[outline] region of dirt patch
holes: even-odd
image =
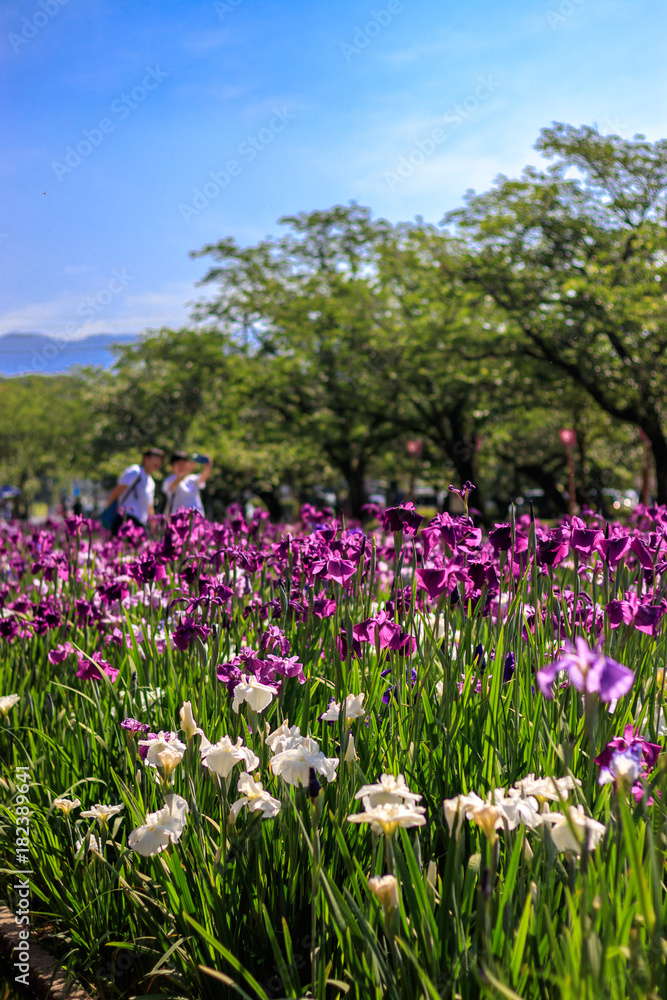
[[[16,984],[15,989],[32,1000],[95,1000],[94,996],[85,990],[75,982],[68,987],[66,976],[59,970],[57,961],[40,947],[32,937],[30,941],[29,980],[29,985]],[[19,927],[15,924],[14,913],[5,907],[0,906],[0,948],[6,963],[4,973],[11,983],[17,971],[12,969],[14,948],[19,944]]]

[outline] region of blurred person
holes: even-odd
[[[168,499],[165,512],[167,516],[180,510],[194,509],[204,516],[204,509],[200,493],[210,476],[212,469],[212,461],[206,456],[200,455],[190,456],[184,452],[178,451],[172,454],[170,461],[172,473],[164,480],[162,488]],[[196,471],[198,465],[201,471]]]
[[[119,510],[111,529],[113,535],[117,534],[126,518],[130,519],[134,524],[145,529],[149,518],[154,514],[154,505],[155,483],[151,475],[161,468],[165,452],[158,448],[148,448],[143,452],[141,464],[133,464],[124,470],[109,497],[108,504],[119,499]]]

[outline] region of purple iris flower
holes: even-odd
[[[397,699],[397,685],[393,685],[386,690],[382,697],[382,702],[388,705],[392,698]],[[406,683],[408,687],[412,689],[417,682],[417,672],[415,668],[411,668],[409,675],[406,668]],[[388,676],[391,672],[391,668],[388,668],[380,673],[382,677]]]
[[[346,659],[348,654],[348,649],[347,634],[345,630],[341,629],[336,639],[337,649],[342,660]],[[352,650],[351,655],[360,658],[362,654],[361,642],[354,633],[354,629],[353,627],[352,644]]]
[[[353,626],[353,634],[355,639],[373,644],[379,643],[379,649],[388,649],[392,651],[403,650],[407,655],[411,655],[416,649],[416,640],[409,633],[403,632],[398,624],[391,619],[387,611],[379,611],[375,618],[368,619],[358,625]]]
[[[205,643],[211,632],[211,627],[206,625],[201,624],[192,618],[185,616],[182,620],[180,625],[176,628],[172,634],[172,638],[175,646],[182,651],[186,651],[195,636],[198,636]]]
[[[217,668],[217,677],[220,682],[226,685],[230,695],[232,695],[236,686],[240,683],[242,676],[242,672],[238,664],[241,661],[237,660],[232,662],[219,664]]]
[[[147,746],[138,746],[138,750],[139,756],[142,760],[146,759],[149,747]],[[156,739],[158,738],[158,734],[149,731],[142,734],[146,740]],[[169,742],[173,734],[165,732],[164,737],[165,742]]]
[[[143,724],[137,720],[132,718],[126,718],[119,726],[133,735],[137,733],[145,734],[150,731],[150,726],[147,724]]]
[[[601,768],[598,783],[604,784],[616,781],[620,772],[630,775],[636,770],[636,779],[632,786],[632,792],[637,802],[643,796],[644,788],[640,779],[652,771],[663,748],[658,744],[654,744],[637,735],[632,724],[627,724],[623,736],[614,738],[593,761]]]
[[[98,589],[102,602],[107,605],[114,604],[116,601],[121,602],[129,595],[129,588],[127,582],[123,580],[121,581],[115,581],[107,585],[100,584]]]
[[[620,535],[601,540],[598,544],[599,549],[604,556],[606,562],[612,569],[616,567],[623,556],[627,552],[630,547],[631,539],[630,535]]]
[[[59,610],[51,604],[40,604],[35,607],[32,625],[35,634],[41,635],[52,629],[60,627],[62,620]]]
[[[182,509],[170,517],[170,526],[181,540],[185,540],[192,534],[195,517],[196,512],[192,509]]]
[[[316,617],[321,618],[331,617],[335,613],[337,605],[335,600],[324,597],[316,597],[313,601],[313,612]]]
[[[16,620],[12,618],[4,618],[0,620],[0,636],[8,642],[11,642],[20,631],[19,626]]]
[[[342,585],[346,583],[357,572],[357,565],[350,560],[339,558],[332,558],[327,561],[325,579],[331,579]]]
[[[495,552],[508,551],[511,547],[511,525],[508,523],[497,523],[494,530],[489,533],[489,540]]]
[[[382,515],[384,529],[388,531],[403,531],[405,535],[410,536],[416,535],[420,524],[424,517],[416,512],[415,504],[410,501],[400,506],[386,509]]]
[[[515,655],[511,650],[506,654],[503,669],[503,681],[506,682],[512,679],[515,668]],[[486,667],[486,660],[483,646],[480,642],[475,648],[472,659],[472,663],[479,668],[482,674]],[[495,659],[495,649],[491,653],[491,658]]]
[[[480,694],[482,689],[482,676],[486,666],[486,661],[483,646],[480,642],[475,648],[472,659],[472,665],[480,667],[480,676],[473,675],[472,680],[472,689],[475,693]],[[515,654],[510,651],[506,653],[503,669],[503,682],[505,683],[511,680],[513,676],[515,668]],[[465,688],[465,674],[461,674],[461,681],[457,682],[458,691],[461,695]],[[492,650],[491,655],[492,660],[495,656],[495,651]],[[489,682],[493,675],[489,675]]]
[[[300,684],[304,684],[306,679],[303,670],[303,665],[299,661],[298,656],[288,656],[278,657],[273,654],[268,654],[265,663],[267,668],[272,674],[269,682],[275,682],[275,673],[281,674],[288,678],[292,677],[296,677]]]
[[[442,539],[452,551],[456,547],[457,535],[457,527],[456,523],[449,514],[441,514],[435,516],[429,523],[427,527],[423,528],[420,536],[423,548],[424,558],[425,563],[428,559],[431,551]]]
[[[640,605],[637,609],[634,619],[634,624],[637,629],[651,636],[655,636],[656,632],[656,627],[661,618],[664,613],[664,608],[660,605]]]
[[[180,539],[173,527],[168,524],[160,546],[156,551],[159,556],[167,560],[173,559],[179,555],[182,544]]]
[[[562,670],[567,670],[570,680],[579,691],[597,694],[602,702],[609,702],[625,695],[631,689],[634,679],[634,672],[627,667],[604,655],[597,646],[591,650],[583,637],[576,637],[574,645],[567,639],[565,645],[565,655],[551,664],[537,671],[536,678],[538,687],[544,697],[550,700],[553,698],[553,687],[557,674]]]
[[[482,686],[482,677],[477,678],[475,674],[472,677],[472,685],[471,690],[477,694],[481,694]],[[462,695],[465,688],[465,674],[461,674],[461,680],[457,683],[458,693]]]
[[[385,610],[388,615],[393,616],[397,612],[400,614],[407,614],[412,607],[412,590],[411,586],[407,586],[402,589],[399,588],[395,595],[395,597],[385,603]]]
[[[411,655],[416,651],[417,647],[416,639],[408,633],[400,631],[391,638],[387,644],[387,648],[391,651],[400,651],[407,656]]]
[[[301,508],[300,517],[302,523],[306,524],[309,522],[317,522],[322,521],[323,515],[321,511],[309,503],[304,503]]]
[[[285,634],[279,627],[272,625],[268,625],[266,631],[261,634],[259,646],[260,650],[271,650],[276,648],[285,656],[289,654],[290,650],[290,643]]]
[[[480,642],[475,648],[472,659],[474,664],[478,666],[483,673],[486,665],[486,660],[483,646]]]
[[[64,518],[65,532],[68,535],[79,535],[85,519],[80,515],[72,515]]]
[[[77,598],[75,601],[75,614],[79,624],[84,624],[95,619],[96,610],[92,602],[82,599]]]
[[[249,674],[250,673],[258,674],[265,667],[265,662],[254,648],[247,646],[243,646],[239,651],[233,662],[241,667],[243,673]]]
[[[633,552],[644,569],[651,570],[653,567],[653,559],[648,549],[644,543],[639,537],[635,536],[630,545],[630,551]]]
[[[137,561],[127,565],[126,570],[127,574],[140,584],[148,584],[166,578],[166,571],[163,565],[151,554],[147,554]]]
[[[584,556],[589,556],[598,545],[604,538],[604,533],[597,529],[587,527],[585,522],[581,518],[573,517],[571,521],[571,530],[570,543],[571,549]]]
[[[443,568],[418,568],[416,571],[418,586],[426,590],[431,601],[436,601],[445,593],[449,591],[449,571]]]
[[[470,492],[476,489],[475,485],[471,481],[466,481],[459,489],[453,485],[449,484],[449,491],[454,493],[459,496],[467,509],[467,503]]]
[[[47,654],[47,658],[52,665],[56,665],[62,663],[70,654],[74,652],[74,648],[68,641],[63,644],[59,644]]]
[[[129,519],[127,519],[120,528],[117,537],[120,540],[125,540],[131,545],[138,547],[141,542],[144,538],[146,534],[145,528]]]
[[[569,550],[569,543],[570,531],[565,527],[561,527],[546,533],[541,533],[537,548],[537,561],[539,565],[554,566],[558,565],[568,554]]]
[[[199,584],[200,595],[211,602],[221,606],[234,596],[234,590],[225,584],[212,580],[204,579],[200,575]]]
[[[628,592],[625,600],[615,600],[608,603],[606,609],[611,627],[616,628],[623,624],[634,623],[635,629],[655,637],[657,626],[664,613],[664,608],[660,605],[640,604],[639,599],[636,594]]]
[[[84,657],[79,657],[78,661],[79,667],[76,673],[77,678],[89,680],[97,680],[101,679],[102,673],[106,674],[112,682],[115,682],[120,671],[102,658],[101,652],[96,651],[92,653],[91,659]]]

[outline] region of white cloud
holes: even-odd
[[[348,135],[346,142],[325,156],[312,150],[308,154],[308,162],[319,174],[339,183],[348,193],[348,197],[371,205],[376,212],[395,218],[397,214],[412,216],[417,211],[424,214],[435,201],[438,221],[447,209],[459,204],[464,193],[470,186],[478,189],[488,187],[499,172],[511,170],[512,163],[508,161],[508,141],[505,132],[505,98],[501,87],[456,124],[445,123],[444,114],[454,108],[455,102],[444,105],[438,114],[388,116],[382,111],[374,115],[371,128],[366,117],[364,129]],[[408,175],[392,188],[386,179],[386,174],[396,174],[399,167],[421,145],[428,155],[417,154],[413,159],[421,162],[405,171]],[[526,161],[525,143],[519,142],[517,166],[520,170]],[[431,139],[434,128],[447,135],[443,141],[436,143]],[[423,196],[428,196],[429,204],[424,203]]]
[[[108,303],[98,301],[96,291],[85,297],[67,292],[50,301],[26,304],[0,315],[0,336],[10,332],[41,333],[74,341],[99,333],[137,333],[147,328],[184,325],[189,317],[188,302],[193,302],[199,295],[191,282],[172,282],[161,289],[119,294]]]
[[[422,62],[432,56],[453,54],[459,57],[465,53],[469,54],[478,53],[494,48],[494,41],[470,32],[448,32],[442,40],[436,40],[426,43],[416,42],[409,46],[390,52],[377,53],[380,59],[392,65],[403,67],[418,62]]]

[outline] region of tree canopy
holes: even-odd
[[[642,429],[650,440],[655,460],[659,502],[667,502],[667,440],[665,436],[664,394],[667,372],[667,304],[665,293],[667,238],[665,211],[667,188],[667,140],[651,143],[638,135],[632,140],[600,135],[595,129],[557,124],[543,131],[535,147],[555,162],[545,173],[528,167],[519,181],[501,177],[490,192],[468,195],[465,208],[449,213],[445,221],[453,225],[461,243],[461,274],[472,286],[482,288],[505,313],[516,331],[519,352],[528,358],[554,366],[582,388],[599,407],[613,417]]]

